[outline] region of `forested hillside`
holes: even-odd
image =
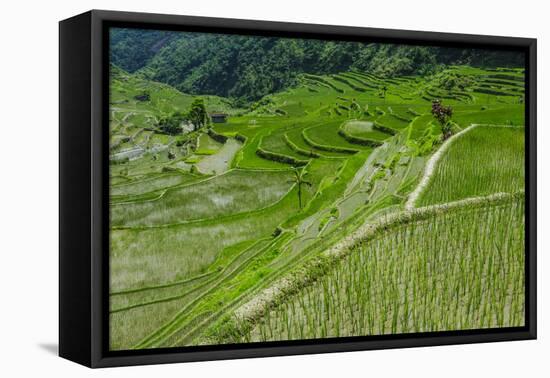
[[[128,29],[111,29],[111,62],[130,72],[137,72],[146,78],[170,84],[183,92],[194,94],[211,94],[251,101],[296,84],[298,73],[325,74],[334,73],[354,69],[385,77],[408,75],[423,75],[435,72],[441,65],[458,64],[489,67],[523,66],[522,55],[514,52],[496,52],[471,49],[454,49],[448,48],[349,42],[329,42],[310,39],[290,39],[250,36],[234,36],[218,34],[190,33]]]

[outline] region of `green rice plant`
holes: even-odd
[[[156,226],[182,223],[194,220],[207,219],[250,211],[271,205],[283,197],[289,190],[292,185],[288,182],[292,174],[288,171],[260,171],[252,173],[242,170],[233,170],[225,174],[207,179],[195,184],[168,189],[158,199],[138,202],[116,204],[111,206],[111,226],[120,228]]]
[[[228,138],[223,146],[213,154],[202,157],[197,163],[196,167],[199,172],[206,174],[222,174],[228,171],[232,166],[236,155],[242,149],[242,142],[238,141],[237,138]]]
[[[303,132],[303,128],[298,128],[288,131],[286,134],[289,140],[295,145],[302,150],[311,152],[317,155],[321,156],[340,157],[344,157],[350,155],[347,153],[345,153],[334,151],[321,150],[310,144],[304,139],[302,132]]]
[[[296,160],[304,160],[304,155],[300,154],[290,147],[286,142],[284,133],[286,130],[285,128],[281,128],[281,129],[266,136],[262,138],[260,145],[260,149],[270,153],[287,156]]]
[[[288,169],[288,165],[274,160],[265,159],[257,155],[257,151],[260,146],[262,139],[270,133],[271,129],[270,127],[259,129],[241,129],[239,132],[242,136],[246,138],[246,142],[244,146],[236,156],[234,165],[239,168],[250,169]]]
[[[488,127],[478,126],[460,136],[449,148],[438,162],[432,177],[427,187],[420,196],[418,205],[425,205],[442,203],[475,196],[483,196],[498,192],[504,192],[513,193],[524,189],[525,176],[524,167],[524,143],[525,133],[523,128],[507,127]]]
[[[491,74],[484,76],[488,78],[507,80],[511,81],[524,82],[525,80],[524,75],[522,74],[514,74],[510,73],[504,74],[505,73],[501,73],[497,74]]]
[[[169,285],[159,285],[132,291],[121,299],[134,302],[134,305],[127,305],[123,308],[117,307],[121,305],[120,295],[111,295],[110,331],[111,341],[111,346],[120,349],[130,349],[141,340],[161,327],[178,313],[198,302],[206,293],[215,289],[230,276],[244,269],[256,255],[262,252],[268,243],[268,239],[260,239],[255,242],[246,241],[234,244],[226,248],[220,253],[208,272],[183,281],[170,283]]]
[[[214,152],[220,149],[227,140],[227,138],[224,139],[220,134],[216,134],[211,128],[208,133],[204,133],[199,136],[197,150],[201,150],[214,151]]]
[[[214,96],[204,96],[208,111],[228,112],[227,122],[212,124],[209,129],[173,137],[154,132],[157,119],[188,107],[195,97],[126,72],[112,82],[110,104],[111,154],[138,147],[145,151],[142,156],[111,161],[110,304],[110,345],[112,349],[144,348],[195,345],[223,339],[227,316],[296,265],[321,255],[367,221],[374,221],[399,209],[419,181],[428,156],[415,155],[413,147],[427,134],[436,139],[441,131],[431,122],[430,104],[421,97],[430,89],[453,98],[454,121],[464,128],[472,123],[522,125],[524,106],[519,99],[522,89],[521,72],[460,66],[444,69],[474,77],[472,86],[515,94],[504,96],[455,90],[439,92],[431,76],[385,78],[360,72],[337,73],[333,76],[300,75],[296,85],[265,96],[247,109],[234,106],[234,101]],[[238,334],[234,341],[270,340],[406,332],[435,329],[520,324],[523,303],[518,296],[499,302],[496,298],[509,298],[500,285],[489,286],[487,274],[502,280],[501,260],[490,248],[476,257],[472,246],[460,251],[467,232],[475,236],[473,243],[488,236],[508,260],[508,251],[516,247],[516,221],[503,213],[500,227],[507,227],[512,239],[501,242],[503,232],[493,223],[501,205],[437,215],[437,220],[425,217],[384,230],[375,239],[355,245],[352,255],[335,268],[319,267],[318,284],[298,288],[299,295],[281,300],[247,333]],[[290,178],[289,165],[300,161],[312,186],[302,187],[302,210]],[[483,212],[496,234],[475,229]],[[348,136],[384,143],[382,147],[360,145]],[[511,290],[517,287],[518,270],[513,266],[509,276]],[[465,161],[488,148],[484,144],[469,152]],[[148,91],[150,101],[136,101],[135,96]],[[384,99],[378,95],[381,87],[389,88]],[[457,316],[440,313],[445,306]],[[472,274],[481,272],[481,286]],[[452,164],[459,168],[463,161],[456,160]],[[437,191],[450,191],[444,184]],[[168,150],[177,156],[170,160]],[[471,194],[452,194],[457,198]]]
[[[177,172],[173,173],[155,174],[139,180],[135,180],[117,185],[113,185],[110,190],[111,200],[124,201],[131,200],[132,197],[138,195],[142,195],[149,192],[154,192],[159,190],[193,182],[202,178],[199,176]]]
[[[291,140],[290,139],[286,133],[284,135],[284,140],[287,145],[290,149],[303,156],[317,158],[321,157],[321,155],[311,149],[307,150],[300,147]]]
[[[312,81],[314,81],[327,85],[335,91],[339,93],[343,93],[346,91],[333,83],[328,79],[324,77],[308,74],[303,74],[305,75],[303,76]]]
[[[380,117],[379,117],[377,121],[378,123],[391,128],[395,130],[400,130],[405,128],[409,125],[410,121],[406,121],[400,118],[398,118],[391,114],[386,114]]]
[[[361,137],[355,136],[347,132],[344,128],[340,128],[338,132],[338,134],[344,138],[344,139],[350,143],[355,144],[372,147],[375,148],[380,146],[384,143],[383,142],[378,140],[372,139],[365,137]]]
[[[186,157],[184,161],[189,164],[195,164],[201,161],[201,158],[199,156],[195,155],[190,155],[192,156]]]
[[[368,241],[358,242],[348,256],[334,267],[330,272],[268,312],[245,337],[252,341],[270,341],[332,337],[460,330],[499,327],[515,327],[524,325],[524,274],[525,270],[524,231],[524,202],[522,197],[515,196],[503,203],[461,207],[456,210],[442,213],[434,212],[431,216],[391,227]]]
[[[524,115],[524,109],[523,105],[514,104],[510,104],[505,107],[499,106],[500,107],[488,108],[487,110],[483,111],[478,110],[474,112],[472,111],[468,112],[458,113],[453,116],[453,121],[457,123],[462,127],[466,127],[472,124],[512,125],[521,126],[525,124]]]
[[[501,79],[496,79],[486,78],[488,79],[484,79],[480,82],[490,84],[495,84],[501,86],[508,87],[506,86],[522,89],[524,89],[525,85],[523,81],[521,82],[509,80]]]
[[[357,85],[351,80],[348,78],[338,75],[331,75],[332,79],[337,81],[343,83],[348,86],[352,89],[359,92],[365,92],[366,90],[364,87]]]

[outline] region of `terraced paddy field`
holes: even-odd
[[[115,67],[111,71],[110,126],[110,347],[114,350],[141,349],[178,346],[516,326],[523,324],[524,143],[523,71],[519,69],[495,70],[451,65],[432,75],[384,77],[354,69],[324,75],[300,74],[295,84],[248,103],[217,95],[191,95],[147,78],[147,72],[131,74]],[[207,122],[199,128],[191,122],[182,122],[176,134],[160,127],[165,118],[186,112],[197,97],[202,98],[207,113],[224,113],[225,122]],[[451,137],[445,141],[441,126],[431,113],[433,99],[453,108]],[[461,76],[460,86],[442,85],[448,74]]]
[[[363,121],[351,121],[344,123],[341,127],[344,131],[352,136],[356,137],[369,139],[377,141],[383,141],[391,137],[391,134],[381,131],[375,128],[373,122]]]
[[[190,185],[184,185],[167,189],[156,198],[142,201],[129,202],[113,205],[111,212],[111,226],[118,227],[153,226],[182,223],[190,221],[213,219],[222,216],[228,216],[269,206],[280,200],[292,189],[291,176],[289,171],[259,171],[254,174],[250,172],[241,170],[233,170],[224,174],[211,177]]]
[[[420,205],[425,205],[449,202],[470,197],[483,196],[501,192],[512,193],[525,189],[525,174],[524,170],[525,162],[524,154],[525,134],[522,127],[490,126],[479,126],[473,128],[457,139],[439,161],[433,178],[421,196],[419,201]],[[480,151],[473,155],[472,151]]]
[[[255,326],[242,334],[233,342],[272,341],[365,335],[373,335],[520,326],[524,325],[524,205],[522,196],[511,196],[492,203],[482,204],[468,204],[449,208],[439,212],[432,208],[387,224],[383,232],[376,232],[351,246],[346,257],[340,260],[312,284],[304,287],[275,309],[267,311]],[[465,269],[466,264],[473,268]]]

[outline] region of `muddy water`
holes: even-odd
[[[226,142],[215,154],[206,156],[199,162],[196,165],[197,169],[202,173],[207,174],[220,174],[225,172],[230,169],[231,163],[235,155],[242,146],[242,143],[234,139],[229,138]]]

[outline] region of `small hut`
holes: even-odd
[[[209,115],[213,123],[225,123],[227,120],[228,115],[226,113],[218,112],[212,112],[214,113],[210,113]]]

